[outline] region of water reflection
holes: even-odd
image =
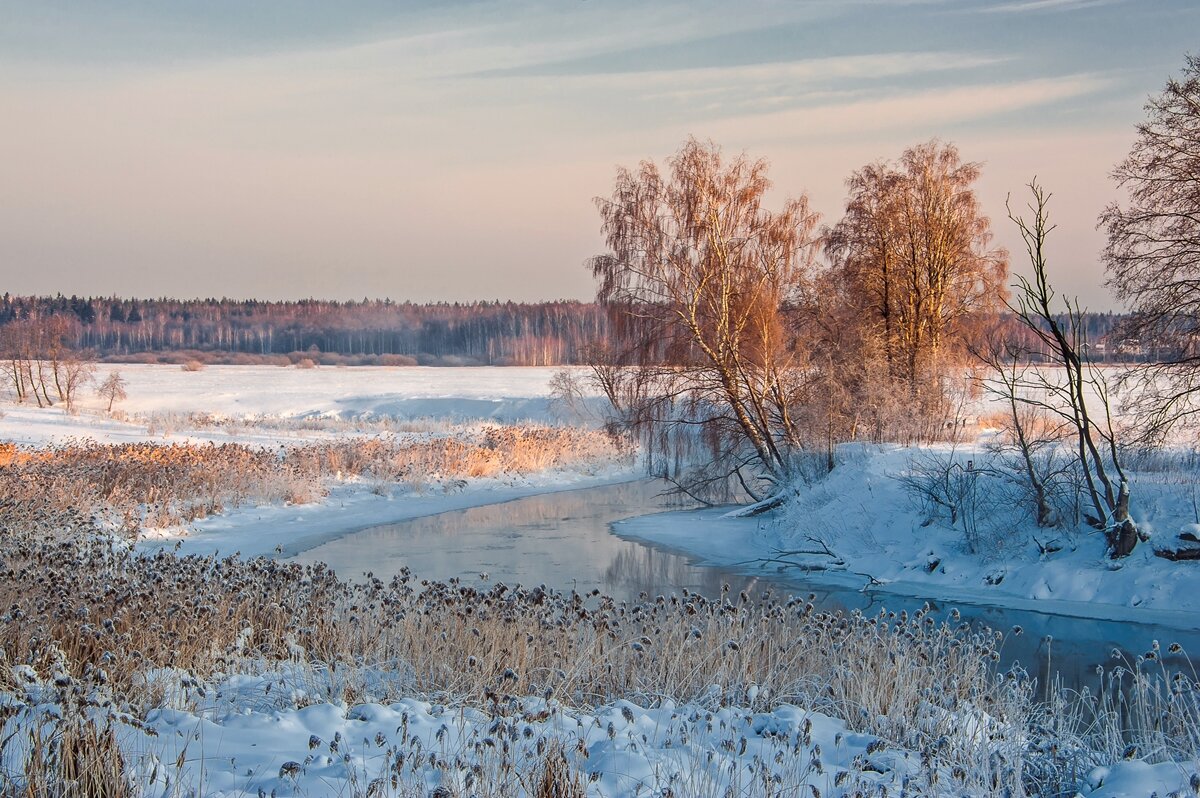
[[[754,593],[767,588],[759,577],[745,575],[716,568],[693,565],[684,555],[635,543],[617,553],[605,571],[605,583],[623,589],[622,595],[636,597],[644,594],[651,598],[685,589],[712,598],[720,595],[726,585],[734,592],[744,590]]]
[[[651,481],[637,482],[541,495],[509,502],[450,512],[368,529],[303,552],[294,559],[304,563],[323,561],[345,578],[356,578],[367,572],[386,580],[407,566],[418,578],[475,580],[483,572],[493,579],[528,586],[543,584],[556,589],[584,592],[596,589],[620,599],[636,599],[640,594],[677,591],[684,587],[717,596],[723,579],[735,579],[738,589],[755,584],[753,577],[726,575],[690,563],[686,557],[616,537],[609,528],[612,522],[639,515],[682,507],[681,501],[663,495],[662,485]]]
[[[484,572],[494,581],[585,592],[595,589],[619,599],[635,600],[644,593],[651,597],[686,589],[715,599],[726,584],[733,592],[773,590],[777,596],[815,594],[814,602],[824,610],[913,611],[926,602],[922,599],[823,584],[798,574],[703,566],[680,552],[616,537],[609,526],[618,520],[681,508],[680,502],[663,496],[660,482],[638,482],[541,495],[509,502],[444,513],[368,529],[306,551],[293,559],[306,563],[323,561],[345,578],[354,579],[369,571],[385,581],[406,567],[421,579],[475,581]],[[1055,673],[1071,687],[1096,684],[1095,667],[1112,665],[1111,652],[1116,649],[1132,659],[1158,639],[1165,650],[1170,642],[1180,642],[1188,653],[1200,654],[1200,631],[1124,621],[1105,621],[1023,610],[971,605],[967,602],[929,602],[944,614],[957,607],[965,621],[1005,631],[1002,667],[1018,662],[1043,680]],[[1188,663],[1180,656],[1167,662],[1176,668]],[[1009,632],[1015,626],[1023,627],[1020,636]]]

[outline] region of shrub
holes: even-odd
[[[403,355],[379,355],[377,358],[377,364],[381,366],[394,367],[409,367],[417,365],[417,360],[411,356]]]

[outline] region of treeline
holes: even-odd
[[[54,318],[54,339],[70,350],[94,352],[100,358],[110,360],[164,353],[191,352],[258,357],[303,354],[318,361],[323,357],[355,358],[364,363],[471,365],[559,365],[583,363],[588,344],[605,338],[609,330],[607,316],[596,304],[573,301],[534,303],[492,302],[419,304],[377,300],[339,302],[318,300],[276,301],[213,299],[184,300],[62,296],[5,296],[0,299],[0,330],[16,322],[40,322]],[[1128,315],[1108,312],[1083,314],[1088,340],[1095,344],[1099,360],[1143,359],[1153,355],[1150,349],[1119,334]]]
[[[319,361],[324,354],[358,359],[354,362],[417,363],[435,365],[554,365],[576,363],[585,345],[606,335],[606,317],[595,304],[570,301],[534,303],[492,302],[419,304],[377,300],[341,302],[319,300],[281,301],[214,299],[136,299],[113,297],[5,296],[0,300],[0,330],[16,322],[34,322],[54,318],[67,322],[59,328],[68,349],[87,350],[109,360],[154,353],[189,351],[262,357],[304,353]]]

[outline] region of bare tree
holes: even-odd
[[[45,393],[44,374],[38,374],[41,370],[37,360],[37,354],[42,342],[43,334],[37,322],[32,319],[20,319],[4,326],[0,340],[5,361],[5,374],[13,386],[18,402],[26,402],[31,396],[40,408],[52,403]]]
[[[25,354],[27,350],[27,344],[25,338],[27,326],[21,321],[10,323],[0,327],[0,355],[3,359],[3,374],[7,382],[11,383],[17,402],[24,403],[27,397],[27,385],[25,379]]]
[[[1033,281],[1018,276],[1019,287],[1013,311],[1050,353],[1054,364],[1062,369],[1063,381],[1044,369],[1028,371],[1033,378],[1029,385],[1037,391],[1021,396],[1021,401],[1036,405],[1056,414],[1069,424],[1075,439],[1076,453],[1095,515],[1086,519],[1095,527],[1105,531],[1113,558],[1128,556],[1138,542],[1138,531],[1129,514],[1130,491],[1127,478],[1121,464],[1121,452],[1114,429],[1108,384],[1089,356],[1081,310],[1076,302],[1063,300],[1065,314],[1055,313],[1053,306],[1056,295],[1048,280],[1045,247],[1047,236],[1054,228],[1048,221],[1048,196],[1035,180],[1029,186],[1033,196],[1031,222],[1008,213],[1021,232],[1034,273]],[[1093,414],[1093,401],[1099,405],[1099,417]]]
[[[1028,387],[1039,379],[1032,371],[1028,349],[1007,338],[998,336],[974,352],[988,372],[981,380],[985,390],[1003,402],[1008,417],[1006,425],[1017,453],[1024,478],[1033,500],[1036,523],[1041,527],[1054,526],[1059,520],[1051,503],[1051,488],[1049,476],[1044,472],[1039,453],[1062,439],[1062,424],[1047,424],[1045,411],[1029,402]]]
[[[56,364],[55,373],[61,398],[69,411],[74,411],[80,389],[94,380],[96,365],[93,353],[89,351],[77,352],[68,350]]]
[[[1150,99],[1145,108],[1148,119],[1137,127],[1137,137],[1128,157],[1115,167],[1112,177],[1127,194],[1128,202],[1110,204],[1099,217],[1108,239],[1104,254],[1111,288],[1135,313],[1128,334],[1158,345],[1160,362],[1131,374],[1139,393],[1142,428],[1159,437],[1180,421],[1194,420],[1200,412],[1200,56],[1188,55],[1181,78],[1171,78],[1162,93]]]
[[[906,385],[912,395],[937,382],[948,343],[963,338],[966,320],[973,314],[992,311],[1001,304],[1006,294],[1007,252],[991,247],[990,222],[980,209],[972,186],[980,175],[980,164],[962,162],[955,146],[933,140],[906,150],[896,164],[882,162],[866,165],[847,180],[850,193],[843,219],[828,232],[826,248],[842,286],[845,300],[859,311],[859,320],[880,340],[890,376]]]
[[[100,397],[108,400],[107,411],[111,414],[114,402],[126,399],[127,395],[125,390],[126,382],[117,370],[112,370],[98,388],[97,392]]]
[[[787,321],[786,308],[801,300],[815,259],[817,216],[804,196],[785,202],[779,212],[768,211],[762,204],[769,185],[766,161],[751,161],[744,155],[726,161],[716,145],[691,139],[669,161],[666,175],[651,161],[643,161],[636,171],[619,168],[612,197],[597,199],[610,252],[589,261],[599,284],[597,298],[610,312],[616,345],[601,377],[623,406],[622,420],[659,448],[684,439],[703,442],[711,467],[691,487],[713,485],[733,476],[755,500],[776,492],[793,473],[793,454],[802,443],[792,414],[805,355]]]
[[[87,381],[94,370],[93,357],[90,351],[75,351],[69,342],[75,337],[75,324],[71,318],[56,313],[41,317],[19,319],[0,326],[0,373],[12,386],[19,402],[24,402],[32,397],[39,407],[53,406],[56,401],[65,403],[70,410],[78,388]],[[56,398],[51,398],[52,387]]]
[[[59,401],[66,402],[67,398],[63,383],[64,377],[64,359],[70,356],[71,350],[67,340],[72,331],[70,322],[63,316],[54,314],[41,320],[40,327],[42,346],[38,354],[41,359],[49,361],[51,375]]]

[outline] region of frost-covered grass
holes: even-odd
[[[1115,746],[1147,743],[1131,723],[1153,719],[1159,745],[1141,753],[1151,762],[1196,756],[1195,673],[1170,682],[1167,694],[1143,667],[1121,677],[1132,686],[1122,712],[1088,697],[1057,693],[1049,705],[1023,673],[996,673],[998,635],[959,627],[953,617],[824,613],[795,598],[727,594],[718,602],[687,594],[633,602],[495,584],[418,583],[405,574],[390,582],[342,583],[326,569],[255,559],[139,555],[106,539],[56,541],[9,532],[0,539],[0,682],[4,776],[8,789],[20,792],[31,778],[62,779],[64,763],[92,757],[147,794],[420,795],[442,786],[446,795],[534,795],[551,758],[594,796],[649,794],[667,787],[676,795],[804,795],[810,784],[826,795],[882,794],[993,795],[1007,789],[1055,795],[1114,765]]]

